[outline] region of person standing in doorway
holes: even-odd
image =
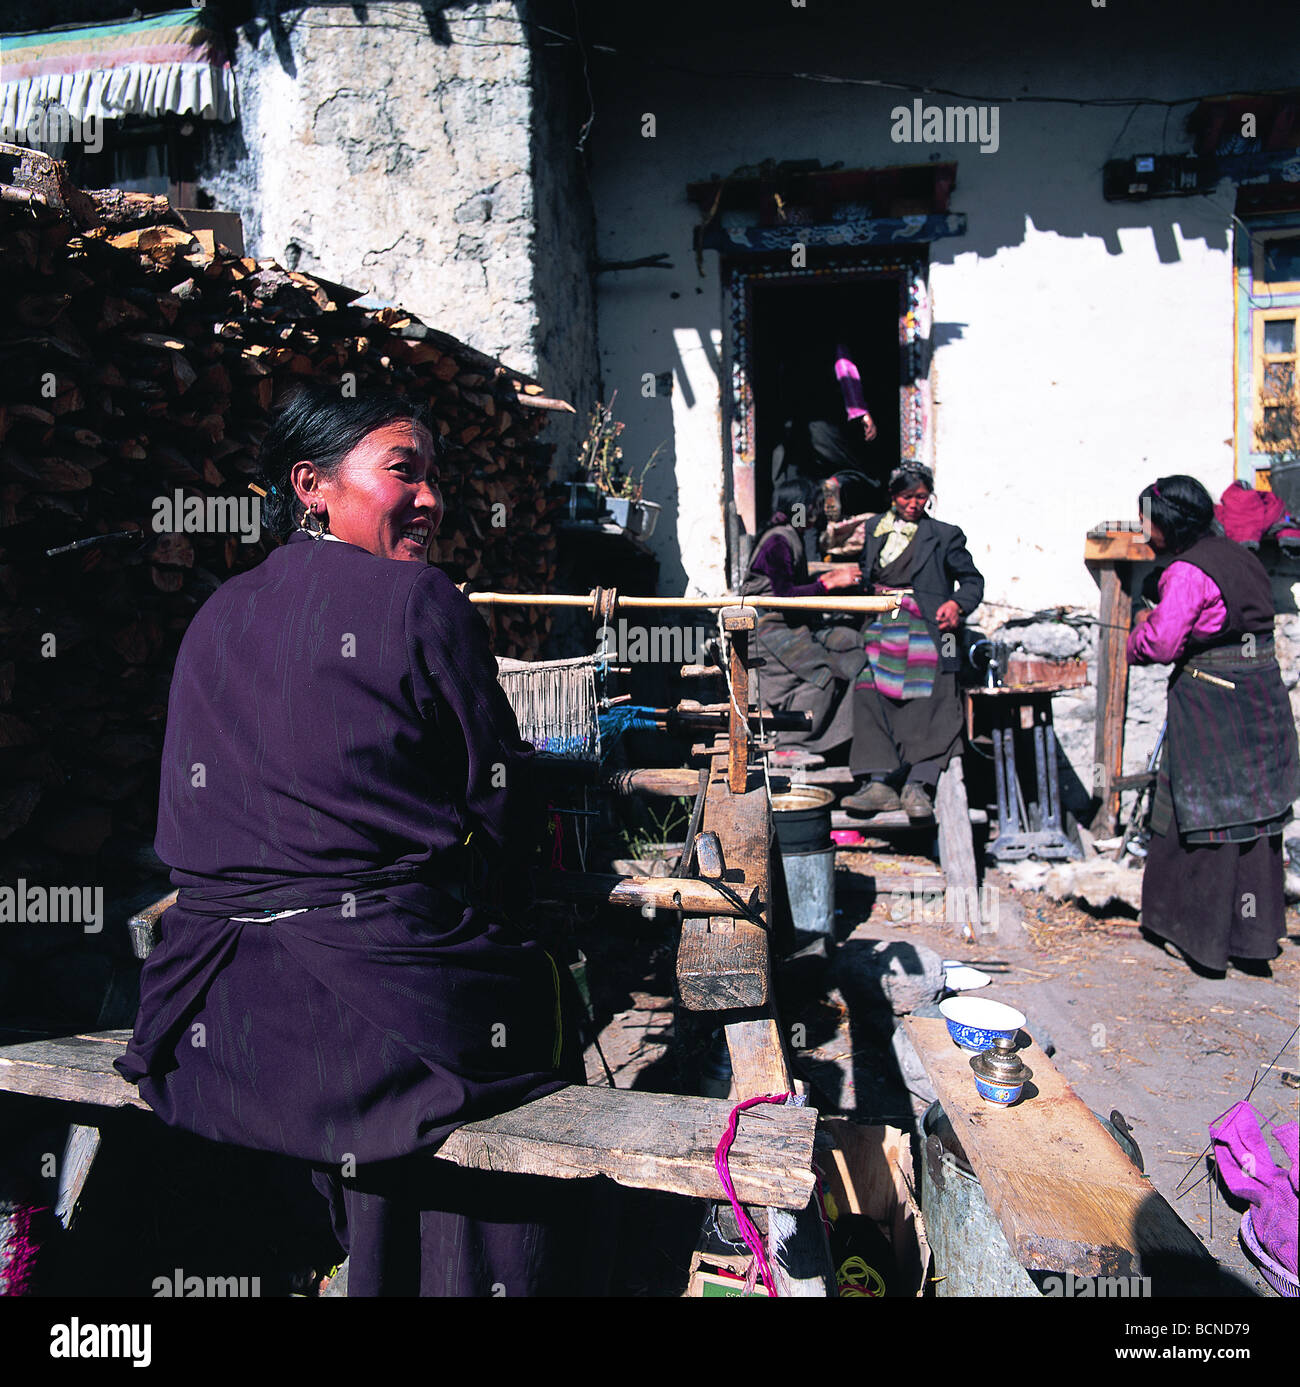
[[[773,452],[772,478],[774,487],[796,475],[820,479],[839,473],[850,474],[862,485],[877,490],[882,486],[881,463],[875,456],[878,430],[865,401],[861,377],[849,348],[840,342],[830,357],[819,359],[812,379],[798,379],[795,370],[784,370],[787,414],[782,441]]]

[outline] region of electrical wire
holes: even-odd
[[[788,80],[825,84],[857,86],[986,103],[1024,106],[1038,104],[1065,105],[1083,108],[1155,107],[1168,109],[1239,96],[1240,92],[1201,93],[1181,98],[1163,98],[1145,95],[1109,97],[975,93],[919,83],[881,78],[848,77],[831,73],[759,68],[705,68],[674,63],[650,56],[644,50],[623,48],[589,40],[522,17],[495,14],[493,22],[546,36],[560,44],[572,46],[583,54],[596,53],[638,62],[644,69],[659,69],[705,80],[732,79],[743,81]],[[429,31],[426,22],[368,21],[364,26],[302,17],[285,28],[383,28],[427,37]],[[454,41],[464,47],[492,48],[517,45],[517,41],[502,39],[484,41],[458,36]],[[470,16],[453,16],[443,11],[439,17],[449,28],[457,18],[474,25]],[[369,11],[402,11],[406,8],[380,4],[369,5]]]

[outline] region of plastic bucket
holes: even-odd
[[[823,787],[794,785],[789,791],[772,796],[774,823],[784,871],[792,921],[795,931],[833,936],[835,911],[834,894],[835,847],[830,838],[833,793]]]

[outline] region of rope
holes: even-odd
[[[784,1093],[777,1095],[761,1095],[742,1101],[733,1110],[726,1130],[715,1151],[715,1168],[732,1207],[742,1237],[754,1260],[753,1266],[771,1297],[776,1298],[775,1279],[770,1268],[760,1233],[744,1211],[737,1198],[729,1170],[729,1153],[737,1134],[740,1113],[759,1104],[784,1104],[791,1094]]]

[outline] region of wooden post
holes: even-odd
[[[960,754],[954,756],[940,776],[936,794],[940,864],[945,876],[945,903],[954,902],[953,889],[957,892],[955,899],[962,907],[962,936],[969,941],[984,932],[980,908],[977,871],[962,760]],[[947,923],[956,923],[946,909]]]
[[[1119,781],[1122,771],[1123,747],[1128,678],[1125,647],[1132,620],[1131,584],[1134,564],[1154,560],[1155,554],[1140,532],[1125,530],[1103,532],[1099,529],[1085,537],[1084,562],[1097,572],[1100,590],[1100,633],[1097,656],[1097,692],[1094,755],[1094,788],[1102,801],[1090,829],[1097,836],[1112,836],[1119,821]]]
[[[730,636],[730,662],[731,700],[729,711],[728,783],[732,794],[744,794],[746,790],[748,759],[749,635],[756,627],[756,612],[751,608],[737,606],[724,608],[721,613],[723,628]]]
[[[1115,783],[1122,772],[1123,741],[1128,679],[1125,645],[1130,627],[1132,603],[1128,587],[1130,567],[1127,563],[1103,561],[1098,565],[1101,592],[1100,613],[1100,635],[1097,660],[1097,696],[1094,753],[1094,778],[1102,801],[1090,827],[1095,835],[1109,837],[1115,832],[1119,811],[1119,792]]]

